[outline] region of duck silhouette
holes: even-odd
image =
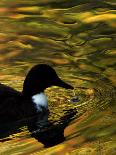
[[[37,64],[29,71],[24,81],[22,93],[8,86],[1,84],[0,85],[0,121],[10,121],[19,120],[28,117],[33,116],[40,113],[43,114],[47,113],[48,111],[48,103],[46,95],[44,94],[44,90],[49,87],[53,86],[57,86],[62,87],[66,89],[73,89],[73,87],[60,79],[54,69],[50,66],[46,64]]]

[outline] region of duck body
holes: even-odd
[[[13,120],[23,119],[23,118],[31,116],[36,114],[37,112],[35,105],[32,101],[31,98],[25,97],[21,92],[17,91],[14,89],[5,85],[1,84],[0,85],[0,120],[5,121],[9,120],[10,118],[11,122]]]
[[[0,84],[0,120],[17,120],[32,116],[40,113],[44,113],[43,114],[48,111],[47,97],[45,96],[44,91],[47,88],[51,86],[59,86],[68,89],[73,89],[73,87],[66,83],[61,80],[58,76],[53,68],[48,65],[44,64],[39,64],[31,68],[24,81],[23,88],[22,92],[17,91],[14,89],[10,87],[3,84]]]

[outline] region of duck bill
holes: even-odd
[[[66,83],[60,79],[59,78],[56,84],[56,86],[62,87],[66,89],[74,89],[72,86]]]

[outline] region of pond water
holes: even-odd
[[[45,132],[45,136],[43,130],[40,134],[40,126],[37,123],[36,126],[33,130],[33,120],[29,126],[26,125],[20,122],[7,125],[6,129],[0,131],[5,133],[0,135],[0,155],[51,155],[55,154],[62,155],[102,155],[116,154],[116,138],[115,134],[116,130],[116,117],[115,119],[116,107],[115,105],[116,101],[116,70],[116,39],[115,34],[116,26],[115,1],[113,0],[96,1],[90,0],[80,1],[82,0],[58,0],[60,1],[52,0],[0,0],[0,82],[12,87],[20,91],[22,90],[23,81],[28,71],[33,65],[41,63],[46,63],[52,66],[63,80],[75,87],[75,91],[67,90],[57,87],[47,88],[46,93],[48,97],[50,113],[48,117],[48,122],[47,126],[42,125]],[[54,140],[54,133],[58,133],[61,131],[61,137],[59,143],[47,148],[41,143],[41,137],[44,136],[46,137],[44,141],[47,141],[47,135],[49,138],[52,134]],[[34,136],[35,128],[39,131],[40,136],[38,137]]]

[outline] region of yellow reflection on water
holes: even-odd
[[[47,63],[55,68],[60,77],[74,86],[76,95],[79,97],[79,102],[74,103],[70,103],[69,100],[74,97],[73,92],[64,90],[57,87],[53,87],[46,90],[49,102],[49,107],[51,114],[49,120],[58,123],[65,114],[65,110],[75,109],[77,112],[73,120],[65,130],[64,132],[66,139],[63,143],[50,148],[44,148],[44,146],[36,140],[30,136],[30,134],[26,128],[22,131],[15,134],[11,134],[6,142],[0,142],[0,153],[5,154],[39,154],[43,155],[60,154],[70,154],[75,155],[78,153],[79,155],[86,154],[111,154],[115,153],[115,115],[115,106],[116,101],[115,96],[116,94],[115,89],[116,83],[115,64],[116,60],[115,57],[116,53],[115,38],[116,17],[114,7],[114,0],[95,3],[89,1],[85,2],[81,1],[70,1],[70,2],[50,0],[38,1],[27,1],[13,0],[9,2],[8,0],[2,1],[0,3],[0,62],[0,80],[1,82],[21,91],[24,79],[28,70],[34,65],[38,63]]]

